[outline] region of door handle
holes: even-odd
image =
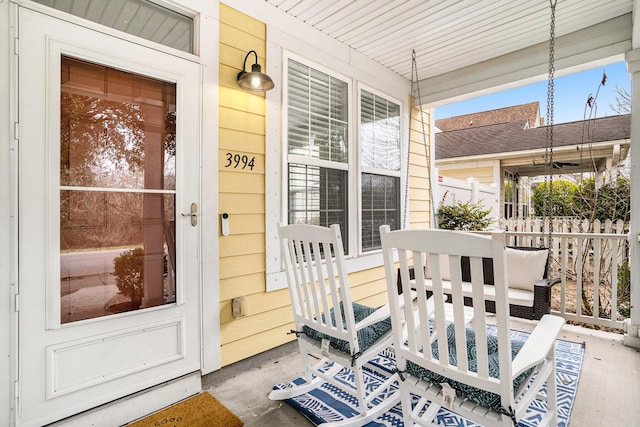
[[[193,226],[197,226],[198,220],[197,218],[199,214],[198,215],[197,208],[197,204],[195,203],[191,203],[191,212],[189,213],[182,213],[181,215],[184,217],[191,217],[191,225]]]

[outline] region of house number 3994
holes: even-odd
[[[235,154],[228,152],[226,154],[226,162],[225,167],[233,167],[234,169],[239,168],[244,169],[248,168],[252,171],[254,167],[255,157],[256,156],[250,157],[246,155]]]

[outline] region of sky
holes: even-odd
[[[631,85],[625,62],[618,62],[578,73],[554,78],[554,124],[583,120],[590,117],[603,117],[618,114],[611,109],[610,104],[615,105],[616,91],[616,85],[630,92]],[[445,118],[517,105],[538,101],[540,105],[540,116],[546,120],[547,110],[547,81],[545,81],[467,100],[435,107],[435,119]],[[593,112],[589,109],[585,112],[586,102],[590,95],[595,97],[597,93],[596,108]],[[604,71],[607,76],[606,84],[598,89]]]

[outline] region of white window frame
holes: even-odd
[[[345,249],[348,258],[352,258],[357,249],[353,227],[357,227],[357,220],[351,213],[358,205],[355,200],[356,184],[352,178],[353,171],[356,166],[357,147],[354,147],[354,135],[358,135],[354,130],[354,80],[344,75],[338,73],[315,62],[290,52],[285,52],[282,64],[283,71],[282,124],[282,150],[283,154],[282,173],[282,180],[283,190],[281,199],[282,223],[288,223],[288,163],[294,163],[312,166],[322,167],[334,170],[347,170],[347,191],[346,220],[349,231],[341,230],[343,234],[347,234],[347,245]],[[347,153],[348,161],[343,163],[315,158],[309,156],[289,155],[288,150],[287,130],[288,118],[288,94],[287,90],[288,76],[288,64],[290,59],[315,70],[326,74],[347,84],[347,134],[348,148]]]
[[[274,41],[275,37],[267,41],[267,72],[281,89],[266,92],[267,108],[266,133],[267,142],[265,179],[266,189],[265,199],[266,209],[265,221],[266,243],[266,292],[287,288],[286,278],[283,268],[277,229],[278,224],[288,223],[288,182],[287,99],[288,60],[291,59],[346,82],[349,86],[348,95],[348,136],[349,140],[348,181],[348,208],[347,218],[349,230],[346,264],[348,274],[384,265],[380,249],[362,252],[361,235],[361,193],[360,189],[362,172],[360,157],[360,98],[361,88],[400,105],[401,170],[397,173],[400,178],[401,204],[404,199],[406,170],[406,151],[408,147],[407,112],[407,102],[402,102],[398,98],[374,88],[375,85],[385,85],[385,80],[380,79],[374,84],[365,79],[371,75],[355,69],[353,78],[334,70],[346,68],[337,63],[335,69],[322,65],[315,61],[309,59],[302,54],[284,49]],[[404,206],[401,206],[401,221],[404,214]],[[384,176],[390,171],[384,170]],[[410,89],[407,84],[407,94]]]
[[[405,193],[404,179],[406,178],[406,153],[407,146],[405,124],[405,106],[400,100],[365,84],[359,83],[356,88],[357,92],[357,104],[356,108],[358,116],[357,125],[358,172],[357,177],[358,201],[358,221],[357,225],[358,229],[358,255],[374,254],[380,252],[380,249],[376,249],[364,251],[362,243],[362,190],[362,173],[396,177],[400,178],[400,207],[399,226],[401,226],[404,213],[404,208],[403,204]],[[362,125],[361,106],[362,101],[361,96],[363,90],[385,99],[389,102],[399,105],[400,125],[400,169],[397,171],[372,167],[362,165],[360,154],[361,152],[361,139],[360,130]]]

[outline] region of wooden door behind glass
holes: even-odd
[[[64,56],[61,61],[60,174],[60,322],[67,323],[176,302],[175,270],[176,84],[155,79]]]

